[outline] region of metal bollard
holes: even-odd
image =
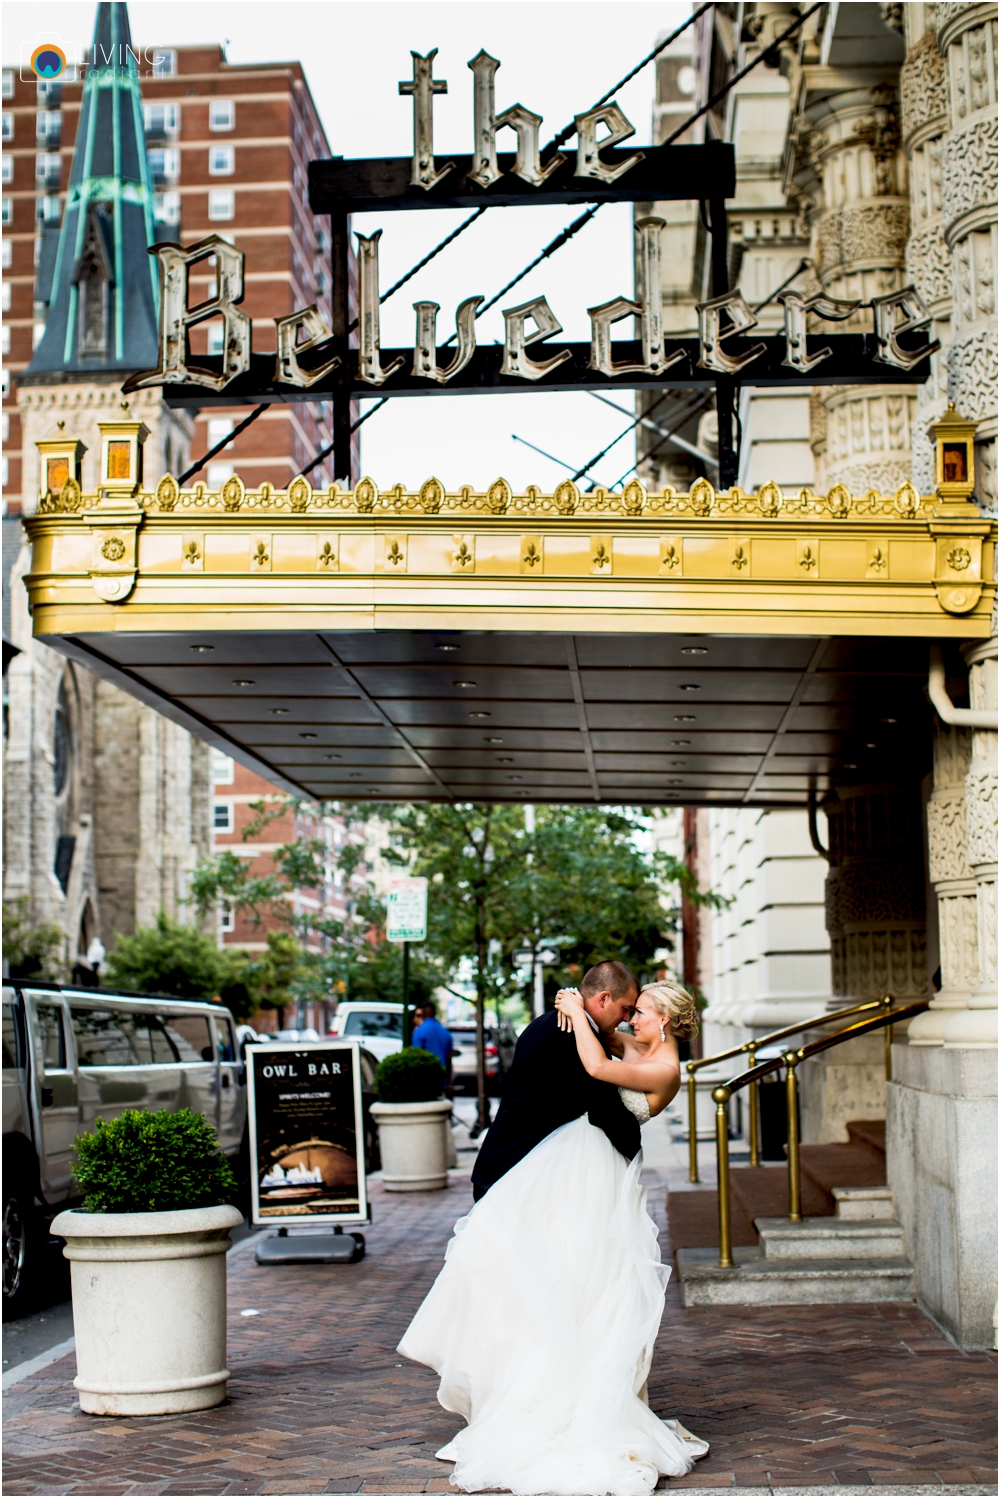
[[[719,1237],[719,1267],[733,1267],[728,1132],[729,1123],[728,1106],[731,1094],[728,1087],[720,1086],[713,1090],[712,1097],[716,1105],[716,1139]]]
[[[687,1062],[688,1082],[689,1132],[689,1181],[693,1183],[699,1183],[698,1167],[697,1138],[696,1080],[694,1062]]]
[[[786,1069],[787,1137],[789,1221],[801,1221],[801,1186],[798,1115],[798,1089],[796,1067],[801,1058],[797,1051],[788,1051],[783,1057]]]

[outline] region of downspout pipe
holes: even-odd
[[[954,726],[998,730],[998,712],[985,709],[956,708],[947,694],[944,659],[942,648],[933,644],[930,648],[930,662],[928,682],[928,695],[942,722]]]

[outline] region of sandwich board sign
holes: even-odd
[[[370,1221],[365,1169],[365,1133],[362,1104],[362,1080],[358,1047],[350,1042],[332,1041],[304,1045],[273,1043],[247,1045],[246,1049],[253,1226],[302,1227],[315,1224],[338,1225]]]
[[[425,877],[396,878],[390,881],[387,903],[387,937],[389,941],[404,942],[423,942],[427,937],[427,900],[428,882]]]

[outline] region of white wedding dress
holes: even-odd
[[[467,1493],[497,1487],[517,1494],[640,1495],[652,1492],[660,1474],[682,1476],[709,1448],[674,1420],[659,1420],[644,1401],[645,1387],[670,1270],[661,1264],[656,1228],[647,1212],[640,1179],[642,1152],[629,1164],[585,1115],[553,1132],[501,1178],[456,1226],[441,1271],[399,1345],[400,1352],[440,1373],[439,1402],[469,1423],[437,1456],[456,1463],[452,1481]],[[620,1088],[624,1103],[643,1123],[650,1117],[645,1095]]]

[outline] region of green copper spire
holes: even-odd
[[[50,308],[43,337],[25,374],[125,371],[151,367],[156,361],[156,269],[146,250],[155,238],[138,69],[138,57],[132,46],[127,7],[124,3],[99,3],[83,92],[79,125],[54,270]]]

